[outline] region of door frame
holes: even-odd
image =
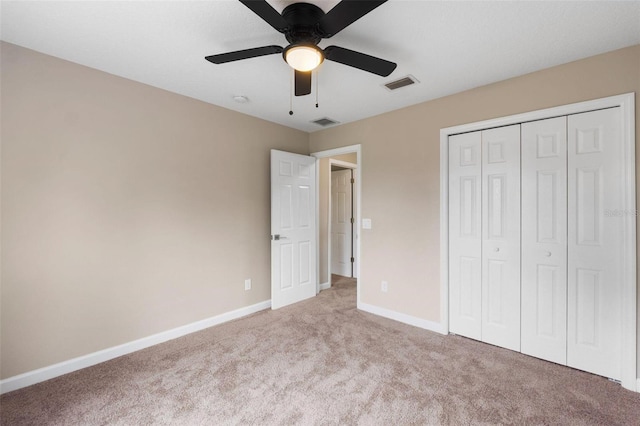
[[[445,335],[449,332],[449,292],[448,197],[448,137],[452,135],[527,122],[615,107],[621,108],[622,126],[621,132],[623,152],[624,205],[620,206],[623,214],[621,218],[625,229],[623,249],[622,316],[622,363],[622,386],[627,389],[640,392],[640,381],[637,377],[637,287],[636,226],[637,215],[636,204],[635,121],[635,92],[566,105],[445,128],[440,130],[440,292],[441,329]]]
[[[331,282],[332,244],[332,201],[331,192],[332,172],[330,169],[328,178],[329,182],[328,219],[328,238],[327,242],[328,246],[328,257],[327,268],[329,283],[329,287]],[[329,163],[330,168],[334,165],[342,167],[346,169],[351,169],[353,178],[355,179],[355,173],[357,168],[357,164],[330,158]],[[351,241],[352,253],[355,260],[356,259],[357,249],[354,243],[356,240],[356,223],[352,223]],[[356,215],[358,211],[356,200],[357,195],[356,191],[355,184],[352,184],[352,212],[355,207]],[[357,278],[357,261],[354,260],[352,267],[352,275]]]
[[[320,180],[319,177],[319,163],[321,159],[346,154],[355,153],[356,157],[355,180],[355,186],[356,196],[354,199],[356,206],[356,224],[355,228],[356,250],[356,276],[361,277],[361,241],[360,234],[361,214],[362,162],[361,144],[347,146],[311,153],[310,155],[316,158],[316,214],[319,219],[320,200],[319,189]],[[320,252],[319,247],[320,242],[319,227],[319,220],[316,221],[317,254],[316,269],[319,277]],[[358,277],[356,290],[357,292],[357,308],[361,308],[360,289],[360,280]],[[317,292],[320,292],[320,284],[318,279]],[[328,259],[329,267],[330,272],[330,259]],[[329,275],[328,280],[332,279]]]

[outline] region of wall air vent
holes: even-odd
[[[312,123],[325,127],[333,125],[340,123],[339,122],[325,117],[317,120],[312,121]]]
[[[384,85],[387,89],[391,91],[414,84],[419,82],[416,78],[410,75],[408,75],[402,78],[385,84]]]

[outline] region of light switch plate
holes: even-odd
[[[363,218],[362,221],[362,228],[365,229],[372,229],[372,220],[368,218]]]

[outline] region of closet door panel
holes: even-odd
[[[482,341],[514,350],[520,350],[520,124],[506,127],[482,131],[482,268]]]
[[[482,234],[481,211],[481,132],[450,136],[449,141],[449,263],[450,332],[475,339],[481,340],[481,238]]]
[[[566,274],[567,252],[567,159],[566,116],[522,124],[521,164],[522,172],[522,282],[521,351],[526,354],[561,364],[566,364],[567,292]]]
[[[623,232],[623,222],[621,216],[614,213],[622,206],[624,185],[621,170],[617,165],[622,163],[621,120],[619,107],[568,116],[568,221],[568,322],[567,365],[611,378],[621,379],[621,324],[622,292],[621,283]]]

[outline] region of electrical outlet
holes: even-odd
[[[381,291],[386,293],[387,291],[388,293],[388,282],[386,281],[382,281],[381,284]]]
[[[251,290],[252,286],[252,284],[251,279],[245,279],[244,286],[246,291],[247,290]]]

